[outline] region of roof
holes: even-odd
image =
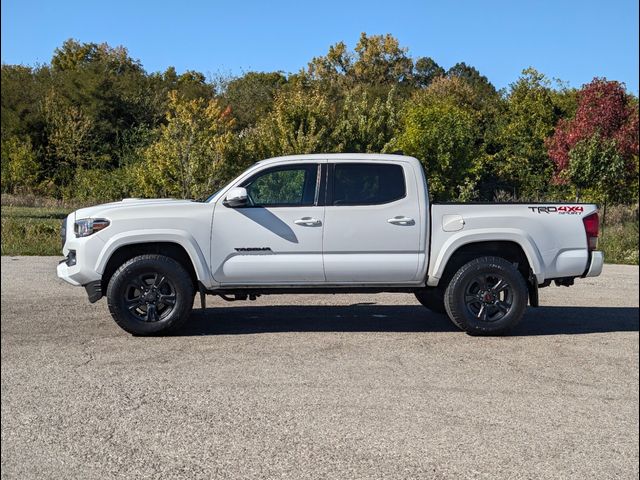
[[[275,157],[263,160],[257,163],[287,160],[288,161],[308,161],[329,160],[352,160],[385,161],[394,161],[403,160],[418,161],[413,157],[403,155],[393,154],[361,153],[330,153],[324,154],[320,153],[318,154],[314,154],[294,155]]]

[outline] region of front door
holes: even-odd
[[[324,254],[325,275],[328,283],[355,283],[362,284],[415,282],[418,274],[420,235],[424,223],[421,217],[416,186],[414,180],[415,174],[407,162],[346,162],[329,163],[329,179],[327,191],[327,204],[325,213]]]
[[[324,206],[318,206],[320,163],[305,162],[264,168],[239,185],[247,189],[248,203],[246,207],[236,208],[229,207],[220,202],[215,207],[213,222],[212,245],[212,265],[219,267],[213,273],[215,280],[225,285],[265,285],[319,283],[325,282],[322,254],[322,243],[324,224]]]

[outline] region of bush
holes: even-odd
[[[90,202],[97,203],[101,203],[120,200],[123,198],[130,197],[135,189],[135,181],[132,175],[132,167],[123,167],[123,168],[112,170],[88,169],[77,170],[73,182],[63,190],[63,195],[66,200],[78,200],[84,203]]]
[[[605,262],[619,264],[631,264],[638,265],[639,261],[639,250],[638,246],[639,238],[638,204],[629,206],[625,205],[607,207],[605,224],[601,226],[601,233],[599,241],[599,248],[604,252]]]

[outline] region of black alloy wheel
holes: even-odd
[[[168,279],[165,275],[153,271],[141,274],[130,280],[125,289],[125,302],[129,311],[141,321],[148,322],[157,322],[170,315],[176,303],[176,291],[172,281]]]
[[[473,278],[469,281],[465,290],[465,302],[468,312],[480,321],[487,322],[495,322],[507,315],[512,307],[513,299],[513,292],[507,280],[502,276],[498,274],[482,274]]]
[[[126,261],[112,276],[107,287],[107,300],[110,313],[118,325],[127,332],[140,336],[164,334],[177,330],[188,318],[193,306],[195,291],[194,280],[183,265],[174,259],[160,254],[144,254]]]
[[[506,333],[521,320],[528,302],[528,289],[524,277],[515,264],[501,257],[489,256],[474,259],[463,265],[452,277],[445,290],[444,303],[448,315],[454,324],[471,335],[500,335]]]

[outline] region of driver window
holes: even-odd
[[[284,206],[312,206],[315,202],[318,164],[308,164],[306,165],[295,165],[284,167],[278,167],[261,172],[254,177],[245,185],[251,206],[273,207]]]

